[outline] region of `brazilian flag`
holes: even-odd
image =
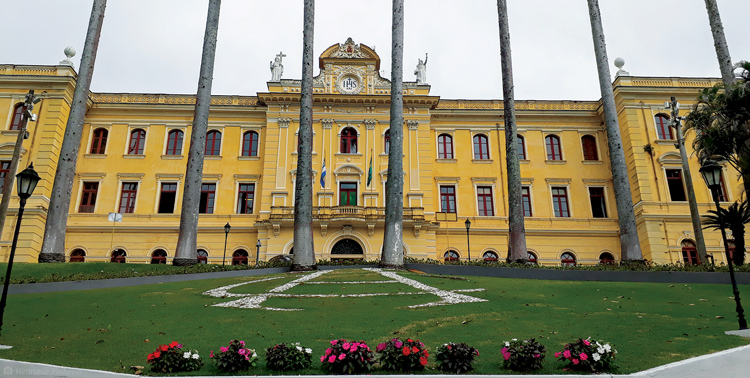
[[[371,183],[372,179],[373,161],[371,155],[371,158],[368,173],[367,182],[366,186],[369,187]]]

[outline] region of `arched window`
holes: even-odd
[[[681,242],[682,246],[682,253],[683,261],[685,265],[699,265],[700,261],[695,243],[689,240],[685,240]]]
[[[486,135],[478,134],[473,137],[474,153],[474,159],[485,160],[489,159],[489,148],[488,139]]]
[[[384,153],[387,154],[389,153],[390,145],[390,129],[384,133]]]
[[[93,134],[91,147],[90,154],[104,154],[105,152],[108,134],[107,129],[103,128],[97,128]]]
[[[167,255],[166,251],[162,250],[163,249],[160,249],[156,250],[152,253],[151,264],[166,264],[167,262],[167,258],[166,260]]]
[[[258,148],[259,136],[257,132],[253,131],[248,131],[243,134],[242,156],[258,156]]]
[[[547,160],[562,160],[561,144],[558,136],[553,135],[549,135],[545,137],[545,139],[547,156]]]
[[[128,150],[128,154],[133,154],[140,155],[144,153],[145,141],[146,135],[146,131],[142,129],[136,129],[131,132],[130,137],[130,141]]]
[[[341,153],[356,154],[357,152],[357,133],[355,129],[348,127],[343,129],[341,133],[341,142],[340,151]]]
[[[203,264],[207,264],[207,261],[208,253],[206,250],[202,249],[198,249],[197,252],[197,259],[199,263]]]
[[[483,253],[483,260],[487,262],[491,262],[498,261],[498,254],[494,252],[490,251],[488,251]]]
[[[344,239],[339,241],[332,247],[331,254],[334,255],[360,255],[364,254],[362,247],[358,242],[352,239]]]
[[[446,134],[442,134],[438,136],[438,159],[454,159],[453,149],[452,136]]]
[[[77,250],[72,251],[70,257],[70,262],[85,262],[85,257],[86,255],[84,250],[80,249],[75,249]]]
[[[22,116],[26,109],[24,103],[18,103],[14,108],[12,119],[9,130],[19,130],[21,126],[22,122]]]
[[[595,137],[590,135],[586,135],[581,138],[584,160],[591,161],[595,161],[599,160],[598,155]]]
[[[534,253],[530,251],[527,251],[527,255],[528,263],[536,265],[538,260],[537,255]]]
[[[517,149],[518,159],[521,160],[526,160],[525,144],[525,140],[524,139],[521,135],[517,135]]]
[[[182,148],[184,135],[183,131],[179,130],[171,130],[168,134],[168,140],[166,152],[166,155],[182,155]]]
[[[606,252],[602,253],[599,257],[600,263],[602,265],[613,265],[615,262],[614,256],[610,253]]]
[[[460,257],[458,253],[459,252],[457,252],[453,250],[450,250],[444,253],[445,262],[446,261],[458,261]]]
[[[215,130],[207,132],[206,136],[205,155],[208,156],[219,156],[221,147],[221,132]]]
[[[655,121],[657,132],[658,139],[674,139],[674,136],[672,130],[669,126],[670,120],[666,115],[662,114],[657,114],[655,117]]]
[[[110,262],[115,263],[125,263],[126,261],[126,252],[121,249],[117,249],[112,252]]]
[[[232,261],[232,265],[248,265],[248,252],[243,249],[241,249],[234,252],[233,255]]]
[[[576,258],[573,254],[569,252],[566,252],[562,254],[561,259],[561,266],[573,267],[576,266]]]

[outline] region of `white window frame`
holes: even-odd
[[[574,218],[573,205],[572,195],[571,194],[570,183],[554,182],[548,182],[548,189],[550,196],[549,198],[551,207],[550,208],[551,212],[550,216],[554,219],[565,219]],[[555,208],[554,199],[552,191],[553,188],[561,188],[565,187],[568,206],[569,217],[557,217],[555,214]]]
[[[475,203],[475,216],[480,217],[494,217],[498,216],[497,208],[496,191],[496,187],[495,182],[483,181],[475,181],[473,184],[474,189]],[[478,186],[486,187],[490,187],[492,192],[493,215],[479,215],[478,212],[479,205],[478,200]]]
[[[104,174],[96,175],[97,176],[91,175],[92,176],[86,175],[79,175],[78,184],[77,196],[74,210],[70,213],[79,214],[93,214],[91,213],[80,213],[79,211],[82,198],[82,193],[85,182],[98,182],[97,197],[95,203],[94,212],[95,214],[98,209],[100,201],[99,200],[101,192]]]

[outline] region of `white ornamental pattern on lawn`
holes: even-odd
[[[283,278],[281,277],[274,277],[250,281],[226,286],[204,292],[204,295],[221,298],[241,298],[233,301],[215,304],[212,306],[219,307],[232,307],[250,309],[261,309],[275,311],[299,311],[303,309],[292,309],[261,306],[263,302],[272,297],[285,298],[343,298],[403,295],[421,295],[430,294],[440,297],[439,301],[409,306],[407,308],[415,308],[476,302],[483,302],[487,300],[466,295],[458,292],[471,292],[484,291],[483,288],[447,291],[439,289],[399,275],[393,271],[387,271],[377,268],[363,268],[363,270],[375,272],[391,279],[386,281],[365,281],[325,282],[320,281],[308,282],[332,271],[320,271],[308,274],[285,284],[279,286],[260,294],[244,294],[230,293],[229,290],[244,285]],[[419,290],[414,292],[382,293],[347,294],[285,294],[284,292],[300,284],[371,284],[374,283],[380,284],[389,283],[398,283],[407,285]]]

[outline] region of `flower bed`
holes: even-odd
[[[460,374],[472,370],[475,357],[479,356],[479,351],[476,349],[464,343],[447,343],[438,347],[437,350],[436,357],[438,365],[438,369],[446,373],[455,374]]]
[[[592,342],[588,339],[579,339],[572,343],[566,344],[565,348],[560,352],[555,353],[555,357],[562,361],[568,361],[567,369],[579,371],[596,372],[608,372],[613,371],[617,367],[614,361],[617,351],[612,348],[610,344],[598,341]]]
[[[323,370],[330,374],[358,374],[369,373],[372,369],[374,361],[374,354],[364,341],[351,342],[344,339],[335,339],[330,341],[330,346],[320,358]]]
[[[381,367],[385,370],[401,372],[411,372],[424,370],[428,362],[429,353],[422,342],[410,339],[402,340],[397,337],[387,342],[379,344],[376,349],[380,355],[379,360]]]
[[[203,361],[199,355],[197,350],[190,350],[182,351],[183,345],[175,341],[166,345],[161,345],[152,353],[147,356],[147,361],[151,366],[152,371],[162,373],[183,372],[197,370],[203,365]]]
[[[246,370],[256,365],[257,355],[254,349],[245,348],[245,341],[231,340],[228,346],[221,346],[219,353],[214,354],[213,349],[210,353],[210,356],[219,370],[223,372],[234,372]]]

